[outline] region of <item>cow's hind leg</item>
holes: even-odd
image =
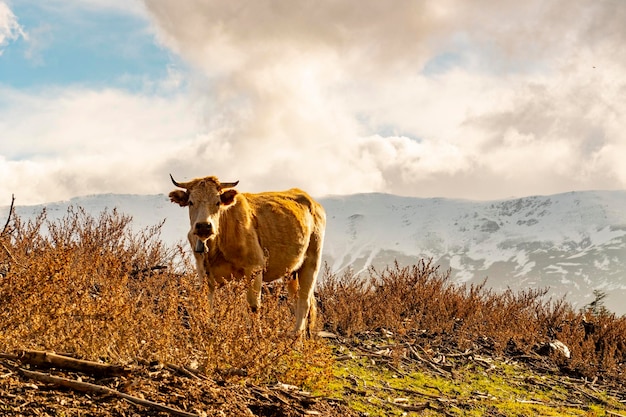
[[[317,277],[321,262],[322,237],[314,234],[311,237],[309,245],[306,252],[305,259],[301,267],[297,272],[298,284],[296,307],[296,325],[295,330],[299,335],[307,329],[309,336],[314,329],[317,312],[316,302],[314,293]]]
[[[298,282],[298,273],[296,272],[286,278],[287,282],[287,286],[288,296],[289,296],[291,300],[292,298],[297,300]]]

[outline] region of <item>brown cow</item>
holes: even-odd
[[[261,286],[263,281],[268,282],[287,277],[292,278],[288,287],[291,293],[296,293],[296,333],[306,330],[308,317],[310,326],[315,323],[316,307],[313,293],[320,265],[326,218],[324,208],[306,193],[298,189],[279,192],[267,192],[256,194],[238,192],[233,188],[239,183],[222,183],[215,177],[205,177],[178,184],[170,174],[173,184],[183,190],[178,189],[169,193],[170,200],[184,207],[189,207],[190,227],[188,238],[193,249],[200,285],[207,278],[211,302],[216,286],[232,278],[246,278],[252,280],[246,298],[254,312],[260,304]]]

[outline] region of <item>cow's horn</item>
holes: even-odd
[[[187,189],[187,187],[185,183],[178,183],[178,182],[174,180],[173,176],[170,174],[169,173],[172,182],[174,185],[180,188]]]
[[[236,182],[232,182],[224,183],[220,182],[220,188],[222,189],[233,188],[237,185],[239,181],[234,181]]]

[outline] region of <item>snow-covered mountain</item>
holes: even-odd
[[[380,194],[364,194],[330,197],[319,199],[326,209],[328,220],[323,257],[333,271],[340,271],[348,267],[360,272],[371,265],[381,268],[397,260],[402,265],[412,264],[421,258],[431,258],[445,270],[451,268],[453,279],[459,282],[480,282],[487,277],[487,285],[497,290],[509,287],[514,289],[551,287],[550,294],[557,297],[564,296],[580,307],[593,300],[592,290],[597,289],[607,292],[606,307],[619,314],[626,314],[626,191],[591,191],[483,202],[437,198],[427,199]],[[168,244],[183,242],[188,228],[187,210],[170,203],[166,195],[117,195],[110,194],[84,197],[46,205],[48,218],[53,220],[66,214],[68,206],[82,207],[88,212],[97,214],[106,208],[114,208],[133,217],[133,226],[138,229],[154,225],[165,219],[161,237]],[[17,206],[17,214],[24,218],[30,218],[40,213],[44,206]],[[6,218],[7,206],[0,210],[0,218]]]
[[[401,265],[409,264],[420,258],[431,258],[444,269],[451,268],[453,278],[460,282],[480,282],[487,277],[487,285],[495,289],[550,288],[550,294],[557,297],[564,295],[580,307],[593,300],[593,290],[598,289],[607,293],[606,306],[619,314],[626,314],[626,191],[592,191],[484,202],[462,200],[410,198],[379,194],[367,194],[323,199],[329,218],[325,253],[334,271],[350,266],[358,270],[370,264],[385,265],[397,260]]]

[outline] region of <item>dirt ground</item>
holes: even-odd
[[[17,361],[3,359],[0,368],[0,416],[98,416],[102,417],[159,416],[289,416],[316,415],[349,417],[359,415],[352,411],[339,399],[315,397],[292,386],[282,385],[261,387],[244,383],[232,383],[210,379],[181,368],[159,364],[138,364],[131,367],[125,375],[99,378],[89,377],[82,373],[51,369],[35,371]],[[42,376],[56,378],[52,381],[37,380]],[[105,387],[106,392],[101,392],[99,387]]]
[[[0,416],[44,416],[57,417],[89,416],[110,417],[171,416],[195,417],[214,416],[304,416],[308,415],[354,417],[367,415],[349,407],[371,396],[369,404],[375,405],[381,396],[381,389],[391,390],[380,378],[391,370],[400,376],[416,369],[426,375],[452,380],[456,372],[475,365],[477,374],[488,374],[497,381],[500,371],[493,363],[510,362],[511,358],[489,357],[488,350],[479,348],[473,353],[449,353],[454,362],[436,361],[424,354],[404,352],[402,361],[397,361],[397,348],[409,349],[417,347],[406,343],[391,345],[372,334],[365,338],[333,340],[338,363],[345,367],[351,362],[355,367],[365,359],[373,381],[368,382],[357,376],[342,377],[348,382],[339,398],[315,395],[286,384],[264,386],[254,385],[244,376],[212,379],[201,373],[174,365],[141,361],[124,367],[77,360],[43,352],[25,351],[14,354],[0,354]],[[429,387],[415,389],[395,388],[397,394],[405,398],[403,403],[384,401],[381,407],[388,407],[380,415],[403,415],[404,411],[429,415],[464,415],[467,410],[482,410],[493,416],[522,415],[536,407],[537,412],[555,411],[552,415],[621,416],[625,411],[626,394],[620,384],[607,381],[599,386],[596,382],[563,375],[548,357],[532,355],[516,358],[517,368],[524,371],[518,375],[505,375],[512,385],[525,386],[530,395],[547,394],[545,399],[521,402],[528,407],[515,414],[500,411],[493,405],[489,408],[485,404],[494,404],[494,397],[487,392],[472,392],[470,397],[457,395],[462,389],[436,393]],[[446,345],[438,348],[446,351]]]

